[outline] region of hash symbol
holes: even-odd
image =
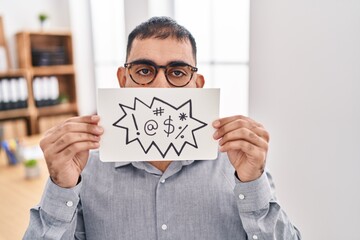
[[[186,113],[180,113],[179,118],[181,121],[187,120],[186,119],[187,117]]]
[[[163,112],[164,114],[164,109],[160,107],[158,108],[157,108],[154,110],[153,111],[154,115],[158,116],[159,114],[161,117]]]

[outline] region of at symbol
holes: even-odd
[[[156,130],[158,129],[158,125],[156,121],[154,120],[149,120],[145,123],[144,128],[144,130],[147,135],[152,136],[156,134]]]

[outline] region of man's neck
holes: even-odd
[[[171,161],[149,161],[149,163],[158,169],[163,172],[165,172],[165,171],[169,165],[170,165]]]

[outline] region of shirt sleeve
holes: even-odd
[[[40,204],[34,207],[30,211],[30,222],[23,239],[86,239],[85,236],[82,222],[83,223],[80,197],[79,196],[82,184],[81,180],[78,185],[70,189],[62,188],[58,186],[49,178],[46,185]]]
[[[235,175],[235,185],[234,192],[236,199],[240,217],[245,231],[249,239],[259,240],[263,239],[270,240],[278,240],[282,239],[291,240],[297,240],[301,239],[300,232],[292,224],[289,219],[276,200],[274,193],[275,191],[271,176],[268,172],[264,172],[259,179],[249,182],[241,182]]]

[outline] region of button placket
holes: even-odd
[[[163,224],[161,227],[163,231],[164,229],[164,231],[168,229],[166,228],[168,228],[166,224]]]
[[[156,198],[156,203],[157,207],[156,208],[157,212],[158,234],[159,240],[162,239],[167,239],[168,237],[169,231],[168,224],[168,220],[167,213],[168,215],[168,210],[166,210],[166,205],[164,205],[165,200],[167,197],[168,192],[167,191],[168,188],[164,184],[167,182],[165,177],[161,176],[158,180]]]
[[[73,201],[67,201],[66,204],[68,207],[72,207],[73,205]]]
[[[239,196],[238,196],[240,200],[244,200],[245,199],[245,195],[243,194],[239,194]]]

